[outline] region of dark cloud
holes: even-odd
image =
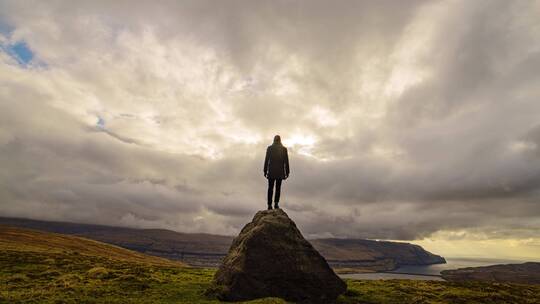
[[[418,239],[442,231],[464,230],[494,238],[531,238],[538,234],[540,176],[539,137],[540,38],[537,2],[479,1],[428,2],[424,1],[305,1],[229,1],[137,2],[34,2],[1,1],[0,20],[14,29],[1,35],[0,43],[26,43],[44,66],[21,69],[6,53],[0,53],[0,198],[2,215],[230,234],[235,234],[254,212],[264,206],[266,181],[262,175],[263,152],[275,133],[281,134],[290,151],[292,175],[283,185],[284,203],[306,235],[398,239]]]

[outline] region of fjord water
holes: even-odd
[[[440,272],[444,270],[468,267],[475,267],[499,264],[513,264],[527,262],[524,260],[498,259],[482,258],[470,258],[463,257],[459,258],[446,258],[447,264],[419,265],[410,265],[402,266],[395,270],[390,272],[370,273],[346,274],[340,275],[340,277],[344,278],[368,280],[389,279],[402,279],[425,280],[443,280],[440,276]]]

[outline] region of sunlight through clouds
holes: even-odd
[[[486,254],[489,249],[500,255],[532,255],[540,228],[540,153],[540,105],[540,41],[538,3],[531,1],[338,1],[276,1],[263,5],[253,1],[187,1],[157,3],[150,1],[90,1],[0,1],[0,215],[172,229],[189,232],[236,233],[251,214],[264,206],[266,181],[262,174],[264,151],[278,133],[289,150],[291,175],[284,184],[283,205],[307,235],[405,240],[441,244],[449,254],[467,246]],[[507,249],[496,250],[497,243],[515,249]]]

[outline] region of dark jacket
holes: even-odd
[[[287,149],[283,145],[279,143],[275,143],[267,147],[267,149],[264,164],[264,173],[267,173],[267,178],[272,179],[285,179],[290,174],[288,155]]]

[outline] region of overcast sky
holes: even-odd
[[[346,237],[437,242],[442,246],[427,248],[441,254],[490,243],[469,254],[484,254],[487,249],[505,247],[499,256],[540,256],[540,1],[183,1],[0,1],[0,215],[138,227],[158,227],[187,232],[204,232],[234,235],[259,210],[266,207],[266,182],[262,170],[265,148],[278,133],[289,150],[291,177],[283,183],[282,205],[307,237]],[[447,244],[463,244],[457,250]]]

